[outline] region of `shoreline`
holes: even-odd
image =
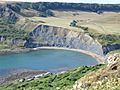
[[[0,51],[0,55],[5,55],[12,54],[16,54],[29,52],[33,49],[30,48],[17,48],[13,49],[1,49]]]
[[[94,58],[95,58],[99,65],[100,64],[105,64],[105,60],[104,57],[101,56],[96,54],[89,51],[87,51],[79,49],[66,48],[60,47],[39,47],[35,48],[23,48],[9,49],[5,49],[0,51],[0,55],[13,54],[25,53],[33,51],[46,50],[64,50],[77,52],[85,54],[90,56]],[[11,82],[16,80],[19,79],[26,77],[30,77],[43,73],[48,72],[46,71],[42,71],[38,70],[40,71],[32,70],[24,70],[26,71],[22,70],[20,71],[22,72],[17,71],[16,74],[13,74],[7,77],[0,77],[0,84],[3,84]]]
[[[0,50],[0,55],[14,54],[25,53],[33,51],[42,50],[40,49],[53,50],[64,50],[78,52],[88,55],[96,59],[99,65],[100,64],[105,64],[105,58],[104,57],[97,54],[93,53],[92,52],[80,49],[69,48],[61,47],[38,47],[36,48],[20,48],[10,49],[6,49]]]
[[[65,50],[70,51],[79,52],[90,56],[96,59],[99,65],[100,64],[105,64],[105,58],[97,54],[93,53],[92,52],[80,49],[74,49],[70,48],[56,47],[36,47],[38,48],[33,48],[30,50],[34,51],[43,49],[50,50]]]
[[[15,81],[16,80],[25,79],[23,78],[28,78],[28,79],[33,77],[39,75],[47,73],[47,71],[34,70],[26,69],[21,69],[12,71],[11,72],[9,75],[4,76],[0,76],[0,85],[7,84],[9,84]]]

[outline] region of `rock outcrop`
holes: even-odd
[[[114,44],[112,45],[108,45],[102,46],[103,52],[105,54],[109,53],[108,52],[120,49],[120,44]]]
[[[120,61],[120,54],[118,53],[119,54],[114,54],[109,56],[107,59],[108,64],[112,64],[117,62]]]
[[[3,19],[3,22],[11,24],[15,24],[18,19],[19,19],[19,15],[10,8],[8,7],[10,6],[5,5],[1,5],[0,3],[0,18]]]
[[[32,48],[44,46],[50,46],[61,47],[72,48],[77,49],[81,49],[93,52],[94,53],[101,55],[103,55],[102,47],[97,41],[93,40],[94,39],[90,37],[90,36],[79,31],[70,30],[65,28],[58,27],[45,25],[40,25],[34,29],[29,35],[29,38],[25,44],[25,47],[30,48]]]

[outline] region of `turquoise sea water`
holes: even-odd
[[[0,55],[0,73],[5,73],[3,72],[8,71],[14,69],[25,69],[40,70],[44,70],[52,72],[55,72],[67,70],[73,68],[75,68],[81,66],[88,65],[86,66],[92,65],[96,65],[97,63],[97,61],[93,58],[85,54],[84,54],[77,52],[61,50],[38,50],[40,51],[35,51],[27,53],[14,54],[6,55]]]

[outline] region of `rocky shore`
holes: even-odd
[[[16,48],[14,49],[4,49],[0,50],[0,55],[12,54],[17,53],[29,52],[33,49],[27,48]]]
[[[16,80],[25,79],[29,79],[27,80],[32,79],[33,79],[34,75],[35,76],[41,75],[47,73],[47,71],[43,71],[33,70],[23,69],[18,70],[12,71],[12,74],[5,76],[1,76],[0,79],[0,86],[2,84],[6,84],[14,82]]]

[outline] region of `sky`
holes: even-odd
[[[3,1],[16,1],[29,2],[67,2],[80,3],[95,3],[108,4],[120,4],[120,0],[2,0]],[[1,1],[1,0],[0,0],[0,1]]]

